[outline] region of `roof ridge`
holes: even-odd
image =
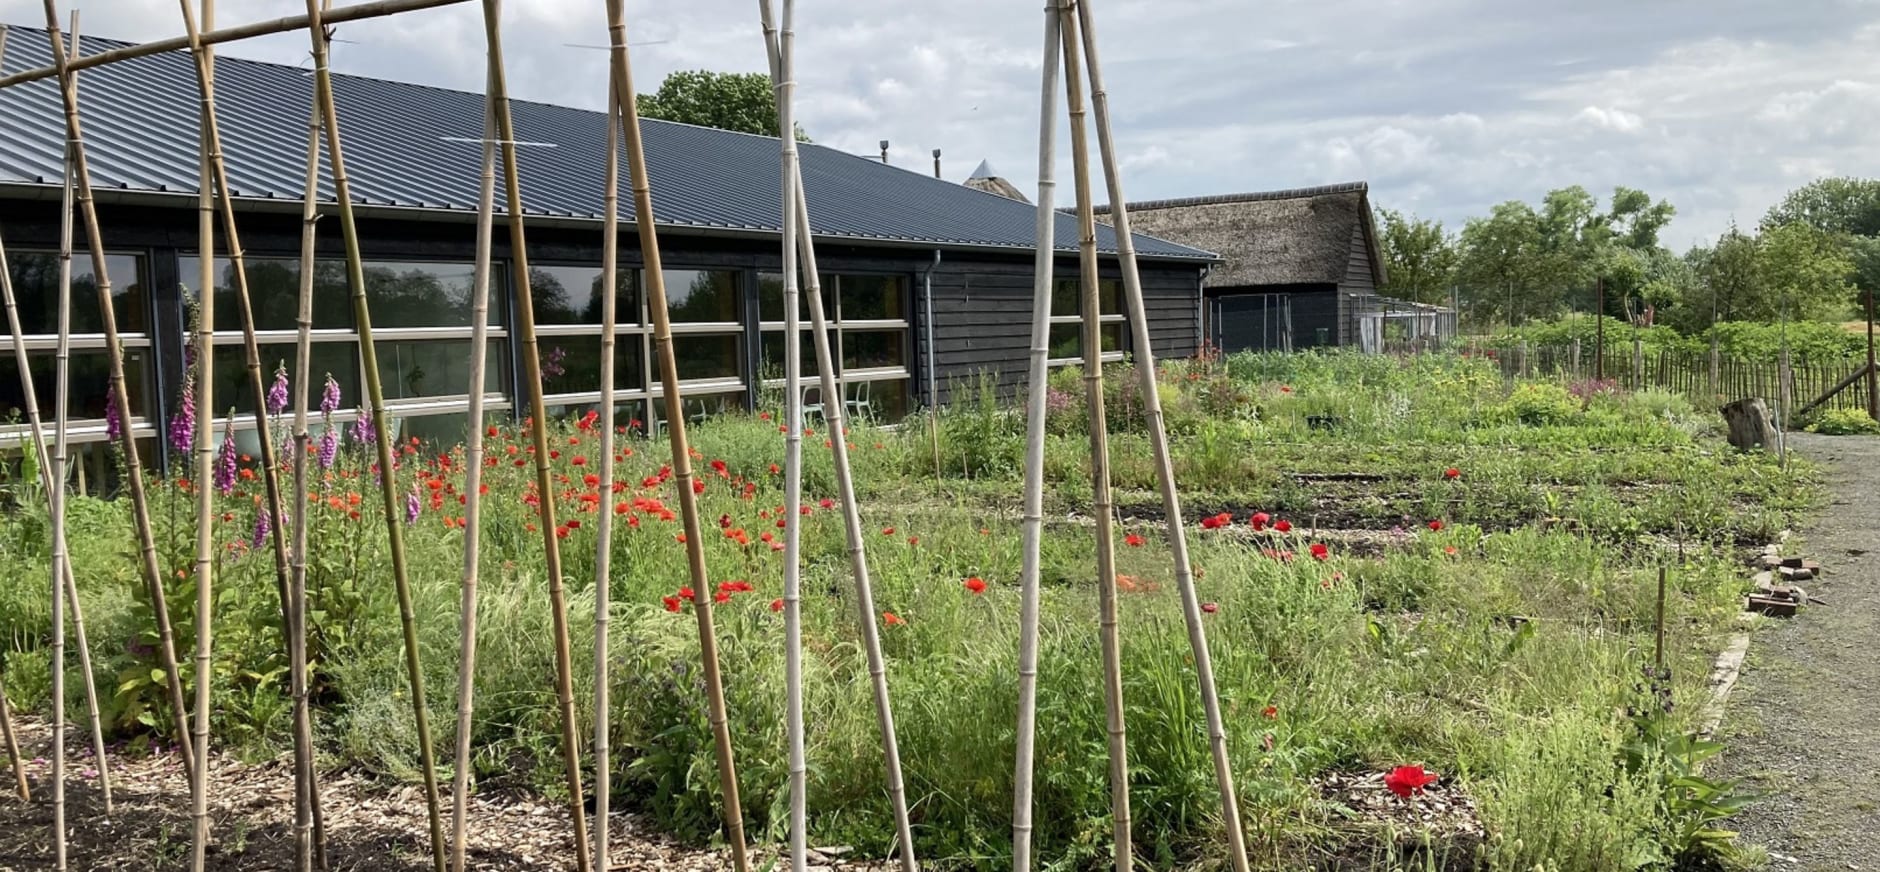
[[[1213,205],[1307,198],[1349,193],[1368,194],[1368,182],[1356,181],[1308,187],[1257,192],[1250,192],[1131,202],[1125,204],[1130,211],[1139,211],[1203,205]],[[1108,214],[1112,208],[1109,203],[1094,207],[1097,214]]]

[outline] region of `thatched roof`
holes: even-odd
[[[1031,203],[1018,188],[1002,177],[990,166],[989,161],[983,160],[973,173],[963,184],[967,187],[995,194],[1024,203]]]
[[[1358,182],[1312,188],[1141,202],[1128,205],[1132,231],[1218,253],[1225,261],[1208,275],[1207,287],[1342,283],[1350,266],[1354,241],[1362,241],[1377,285],[1384,285],[1385,275],[1373,225],[1366,183]],[[1096,212],[1107,222],[1109,206],[1099,206]]]

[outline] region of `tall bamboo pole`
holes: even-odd
[[[1133,857],[1127,759],[1127,740],[1122,695],[1120,644],[1117,617],[1113,520],[1100,327],[1099,264],[1096,249],[1094,207],[1091,186],[1083,88],[1077,46],[1079,23],[1076,10],[1078,2],[1059,6],[1065,82],[1067,92],[1079,235],[1083,362],[1091,451],[1092,513],[1095,518],[1099,621],[1112,801],[1114,858],[1116,872],[1131,872]]]
[[[4,732],[4,739],[16,782],[16,790],[19,797],[23,802],[30,802],[31,796],[13,720],[11,707],[6,695],[4,679],[4,668],[0,665],[0,732]]]
[[[204,234],[199,261],[202,272],[199,291],[201,311],[198,354],[202,368],[199,405],[205,422],[212,407],[209,386],[213,347],[212,302],[215,292],[214,248],[209,243],[216,210],[220,210],[242,333],[244,361],[254,405],[253,417],[265,495],[264,512],[268,522],[284,643],[291,665],[305,660],[299,649],[305,640],[295,632],[296,601],[292,595],[280,461],[271,426],[267,384],[262,368],[251,296],[223,153],[214,94],[213,52],[200,43],[200,31],[188,0],[179,0],[195,63],[201,102],[202,198],[206,204],[201,216]],[[312,789],[312,737],[309,709],[297,702],[293,707],[296,809],[308,807]],[[199,561],[213,552],[212,538],[207,534],[209,517],[198,517],[199,529]],[[202,0],[203,25],[213,24],[214,0]],[[206,580],[207,563],[199,567],[199,577]],[[198,507],[209,505],[206,497]]]
[[[601,390],[601,457],[599,489],[602,500],[596,526],[594,684],[595,692],[594,754],[595,764],[595,864],[603,872],[611,867],[608,844],[611,791],[610,764],[610,693],[609,630],[611,615],[611,564],[614,514],[607,504],[612,498],[615,469],[616,319],[617,313],[619,173],[619,107],[614,92],[614,77],[609,76],[607,152],[604,170],[604,232],[601,282],[603,295],[600,372]],[[610,58],[610,63],[619,64],[620,58]]]
[[[1041,83],[1038,156],[1038,197],[1035,237],[1034,288],[1027,386],[1027,437],[1024,487],[1019,659],[1018,664],[1019,689],[1013,806],[1013,872],[1030,872],[1032,859],[1034,758],[1040,595],[1039,581],[1043,515],[1043,491],[1049,331],[1055,263],[1055,157],[1058,74],[1063,65],[1058,0],[1047,0]]]
[[[807,870],[807,766],[804,731],[801,635],[801,513],[795,508],[802,504],[802,432],[803,428],[798,237],[794,208],[800,193],[797,187],[798,154],[794,132],[793,0],[783,0],[782,32],[773,79],[779,122],[781,196],[780,200],[781,254],[783,278],[786,446],[785,461],[785,537],[784,564],[786,719],[789,777],[789,846],[792,870]],[[842,439],[842,433],[834,432],[830,439]],[[767,14],[769,0],[760,0]],[[766,33],[767,47],[772,36]]]
[[[696,496],[692,491],[693,473],[672,337],[671,324],[639,118],[627,48],[622,0],[608,0],[610,47],[620,62],[613,64],[614,94],[619,106],[634,204],[634,216],[640,242],[649,313],[652,319],[676,487],[686,539],[686,552],[701,650],[701,659],[708,700],[708,720],[712,730],[722,795],[726,835],[736,872],[748,872],[748,860],[734,758],[729,734],[708,579]]]
[[[4,298],[16,365],[21,377],[22,399],[31,433],[32,449],[38,460],[41,485],[50,500],[51,491],[64,483],[53,478],[35,386],[30,376],[29,362],[3,241],[0,241],[0,293]],[[63,562],[61,573],[72,618],[74,638],[79,654],[94,753],[106,815],[113,813],[113,794],[104,745],[100,711],[86,625],[70,559]],[[72,18],[72,50],[77,53],[79,42],[77,35],[78,14],[75,9]],[[0,26],[0,60],[5,57],[6,27]],[[11,730],[10,712],[0,711],[0,718],[7,730]]]
[[[119,438],[124,464],[124,481],[131,498],[133,525],[137,533],[141,568],[159,634],[159,653],[165,674],[180,749],[186,765],[193,766],[193,748],[187,732],[188,710],[183,698],[182,681],[150,516],[141,460],[137,452],[123,366],[123,345],[117,329],[111,282],[91,188],[89,167],[78,110],[76,84],[59,30],[56,0],[44,0],[43,5],[60,87],[74,180],[75,203],[85,224],[109,366],[108,388],[118,419],[125,423]]]
[[[553,473],[550,464],[544,391],[533,307],[516,150],[516,134],[508,100],[500,28],[500,0],[483,0],[483,14],[489,57],[489,88],[503,172],[515,296],[515,308],[529,401],[540,532],[543,539],[545,571],[548,583],[556,660],[556,690],[561,714],[561,736],[566,782],[573,825],[577,870],[585,872],[591,867],[572,681],[572,655],[559,540],[556,532]]]
[[[846,441],[845,400],[837,381],[821,293],[820,277],[807,210],[807,200],[799,164],[795,170],[797,235],[819,377],[834,466],[856,592],[857,615],[867,659],[885,761],[885,771],[896,822],[901,865],[905,872],[916,871],[917,867],[895,726],[879,635],[879,626],[866,559],[864,538]],[[773,84],[778,80],[790,38],[766,39]],[[760,3],[761,22],[766,35],[773,33],[769,3]]]
[[[306,624],[309,491],[307,460],[312,444],[308,428],[309,404],[313,382],[311,356],[312,304],[315,283],[319,166],[321,147],[321,114],[317,99],[309,106],[307,165],[302,208],[294,388],[293,450],[295,486],[290,600],[293,608],[289,623],[292,645],[290,649],[290,685],[295,713],[295,729],[307,731],[307,741],[296,740],[296,769],[305,773],[305,791],[296,790],[295,835],[296,869],[327,869],[323,820],[319,799],[318,773],[311,740],[310,682]],[[314,34],[325,43],[329,34],[318,28]],[[330,8],[331,0],[323,0],[323,7]]]
[[[1176,581],[1179,589],[1206,720],[1228,842],[1229,858],[1234,872],[1245,872],[1248,868],[1245,843],[1216,685],[1194,580],[1157,382],[1152,341],[1148,328],[1135,249],[1110,126],[1107,97],[1102,81],[1092,10],[1087,0],[1077,2],[1089,72],[1097,133],[1112,210],[1112,217],[1147,425],[1162,494]]]
[[[205,868],[210,830],[208,804],[210,707],[212,671],[215,492],[214,385],[214,321],[216,297],[214,175],[211,164],[216,151],[211,93],[212,58],[198,40],[191,41],[202,102],[199,115],[198,276],[195,344],[196,402],[193,476],[196,482],[195,547],[196,617],[194,747],[201,749],[190,772],[192,823],[191,869],[198,872]],[[189,33],[196,33],[196,24],[189,0],[180,0]],[[203,0],[203,22],[213,27],[213,0]],[[234,238],[226,242],[232,260],[239,250]]]
[[[1880,367],[1876,367],[1875,326],[1875,291],[1870,288],[1866,295],[1866,343],[1867,361],[1866,378],[1868,395],[1867,400],[1867,407],[1870,418],[1880,422]]]
[[[436,772],[403,535],[393,453],[374,344],[359,241],[344,158],[326,48],[319,21],[319,0],[307,0],[317,99],[320,104],[341,227],[345,244],[348,278],[376,445],[383,513],[386,525],[394,585],[400,612],[406,668],[410,686],[425,794],[434,871],[444,872],[446,864]]]
[[[53,795],[56,869],[68,869],[65,780],[65,708],[64,621],[65,605],[62,578],[69,560],[65,521],[65,482],[67,473],[71,287],[71,264],[73,248],[73,205],[76,143],[68,143],[63,168],[60,229],[55,378],[55,424],[51,478],[59,485],[48,492],[52,531],[51,588],[51,700],[53,711]]]
[[[485,116],[473,281],[472,347],[469,370],[469,423],[466,446],[463,527],[464,543],[460,614],[460,656],[453,781],[452,870],[466,872],[469,789],[474,706],[481,515],[481,479],[484,460],[485,395],[484,386],[488,339],[489,290],[491,281],[495,170],[495,120],[486,76]]]

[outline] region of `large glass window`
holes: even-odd
[[[439,397],[467,397],[469,390],[469,364],[473,343],[468,340],[424,340],[374,343],[383,396],[387,401]],[[487,345],[483,389],[485,393],[503,393],[503,375],[507,370],[507,342],[493,341]]]
[[[596,268],[550,266],[530,268],[530,283],[537,326],[558,325],[598,325],[602,323],[601,269]],[[621,268],[616,271],[616,324],[634,324],[639,322],[641,314],[636,281],[637,270]]]
[[[851,415],[894,421],[906,413],[911,372],[909,367],[911,329],[907,314],[911,305],[908,276],[891,275],[831,274],[822,276],[823,301],[831,328],[830,337],[838,377],[845,394],[845,410]],[[761,333],[760,352],[765,388],[781,387],[784,356],[780,273],[759,274]],[[803,373],[807,379],[817,376],[811,328],[806,318],[802,323]]]
[[[1055,279],[1053,287],[1051,324],[1048,355],[1052,366],[1082,363],[1083,349],[1081,329],[1082,297],[1081,278],[1073,276]],[[1122,312],[1122,292],[1120,280],[1100,279],[1098,284],[1099,316],[1102,359],[1108,361],[1121,360],[1124,348],[1125,318]]]
[[[106,352],[97,282],[90,256],[80,253],[71,260],[71,285],[68,436],[76,442],[104,440],[104,421],[108,395],[110,361]],[[60,260],[56,252],[16,250],[8,252],[8,272],[16,298],[28,368],[42,421],[49,435],[55,416],[57,324]],[[148,326],[150,319],[143,257],[108,253],[105,264],[112,287],[112,309],[122,345],[127,398],[132,411],[132,426],[141,432],[155,433],[147,419],[154,375]],[[0,331],[0,413],[11,420],[0,422],[0,430],[13,431],[26,419],[25,398],[10,331]]]
[[[702,271],[666,269],[663,273],[670,317],[673,322],[690,323],[736,323],[741,321],[739,309],[739,273],[730,271]]]
[[[260,331],[297,331],[300,288],[300,269],[298,258],[259,258],[245,255],[244,263],[256,328]],[[316,261],[312,299],[312,328],[316,330],[350,330],[353,325],[351,296],[343,260]],[[240,323],[236,282],[231,262],[224,256],[214,260],[216,283],[216,321],[218,330],[239,330]],[[200,260],[193,256],[184,256],[178,260],[179,280],[184,287],[192,289],[199,285]]]

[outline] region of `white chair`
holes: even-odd
[[[847,414],[851,420],[872,420],[872,381],[861,381],[851,383],[845,387],[844,407]]]

